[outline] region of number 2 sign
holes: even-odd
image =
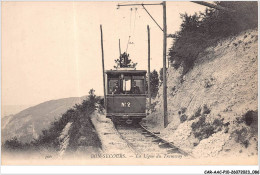
[[[121,102],[121,107],[126,107],[130,108],[131,103],[129,102]]]

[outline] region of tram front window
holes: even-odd
[[[119,89],[120,91],[119,87],[118,80],[116,80],[110,79],[109,81],[109,85],[108,94],[119,94],[120,93]]]
[[[131,77],[129,76],[125,76],[122,82],[123,93],[125,94],[129,94],[131,89]]]
[[[132,86],[133,91],[132,91],[133,93],[131,94],[145,94],[144,79],[146,77],[142,76],[133,76],[133,80],[131,81],[133,81]]]
[[[144,94],[145,93],[144,88],[144,80],[133,80],[132,85],[132,91],[131,89],[132,94]]]

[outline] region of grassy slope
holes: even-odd
[[[243,121],[243,117],[249,110],[257,111],[257,64],[258,60],[257,55],[258,42],[257,37],[257,30],[242,32],[239,36],[225,40],[220,43],[215,47],[208,48],[204,53],[202,53],[194,68],[183,77],[181,75],[181,68],[177,70],[169,67],[168,74],[168,99],[169,125],[166,129],[162,129],[162,87],[160,88],[158,96],[156,100],[156,112],[148,116],[148,122],[153,130],[161,130],[163,135],[168,139],[190,152],[192,152],[198,156],[215,156],[226,153],[230,155],[234,153],[237,154],[243,153],[248,156],[256,154],[257,134],[257,126],[253,125],[247,126]],[[211,112],[203,114],[203,109],[204,105]],[[254,119],[253,123],[256,123],[257,117],[253,117]],[[212,143],[218,146],[211,148]],[[201,108],[200,112],[197,111]]]

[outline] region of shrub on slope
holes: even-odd
[[[208,47],[217,44],[217,42],[224,38],[236,35],[243,31],[256,28],[258,24],[258,6],[257,2],[247,2],[243,1],[239,2],[235,1],[222,1],[216,3],[223,7],[230,9],[230,11],[217,10],[213,9],[206,9],[205,12],[198,14],[196,13],[193,15],[182,14],[181,17],[183,21],[181,25],[180,31],[173,35],[174,41],[173,45],[169,52],[170,60],[173,64],[176,69],[183,65],[183,74],[186,74],[193,66],[195,61],[198,57],[198,55]]]
[[[84,119],[90,123],[85,127],[91,127],[86,130],[91,130],[91,133],[89,134],[90,138],[95,137],[98,143],[98,140],[97,136],[91,136],[96,134],[92,132],[93,128],[93,127],[89,118],[91,114],[95,109],[96,107],[96,103],[102,103],[102,99],[100,97],[96,97],[96,96],[93,89],[91,89],[88,98],[82,102],[83,103],[79,105],[77,104],[72,108],[66,111],[59,120],[54,121],[51,125],[49,129],[44,129],[38,139],[36,139],[30,143],[21,143],[17,138],[13,138],[9,140],[6,141],[3,145],[3,149],[8,150],[22,151],[29,150],[38,150],[42,148],[52,149],[56,151],[60,149],[60,144],[59,137],[62,131],[67,124],[67,123],[72,122],[72,128],[69,134],[73,134],[72,137],[70,144],[74,142],[71,142],[79,137],[72,138],[77,135],[72,133],[78,133],[78,130],[81,124],[80,122],[82,118],[86,118]]]

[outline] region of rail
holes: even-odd
[[[182,154],[185,156],[189,156],[193,158],[195,158],[194,156],[177,147],[171,142],[169,142],[157,135],[157,133],[150,131],[145,127],[139,123],[140,127],[144,130],[144,134],[147,134],[157,139],[153,141],[156,142],[160,143],[159,144],[159,145],[167,147],[171,147],[172,149],[168,151],[170,152],[172,151],[181,153]]]

